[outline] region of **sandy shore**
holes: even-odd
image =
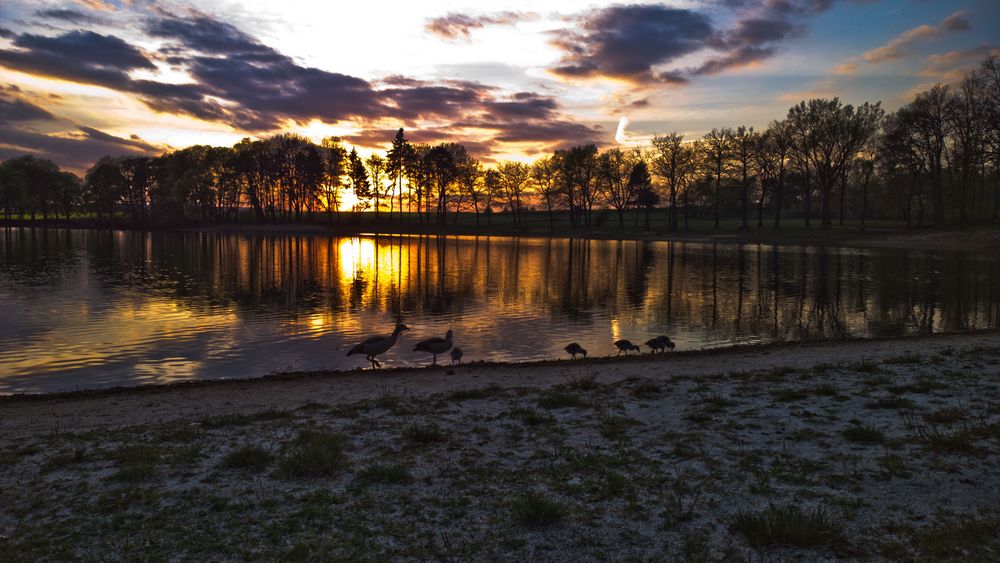
[[[899,355],[930,353],[957,346],[981,346],[1000,345],[1000,331],[989,331],[971,335],[957,334],[882,340],[779,344],[665,354],[506,364],[468,363],[464,365],[336,372],[307,372],[243,380],[211,381],[42,395],[0,397],[0,435],[14,437],[71,429],[91,429],[109,426],[150,424],[221,414],[242,414],[269,409],[293,409],[310,402],[341,404],[371,399],[389,390],[395,394],[418,397],[492,386],[545,388],[562,383],[583,369],[600,383],[610,383],[632,377],[703,377],[726,373],[779,368],[808,369],[820,364],[841,365],[862,360],[878,361]]]
[[[0,398],[0,559],[331,559],[646,560],[767,559],[997,559],[1000,553],[1000,336],[996,332],[880,341],[805,344],[607,360],[437,368],[321,374],[50,396]]]

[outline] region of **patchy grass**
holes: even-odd
[[[570,376],[564,388],[580,391],[592,391],[597,389],[601,386],[597,381],[596,375],[590,374],[584,375]]]
[[[267,410],[249,414],[233,414],[205,417],[200,420],[201,427],[212,429],[233,426],[242,426],[258,422],[279,420],[291,418],[294,415],[289,411],[274,409]]]
[[[663,387],[658,383],[651,381],[644,381],[633,387],[630,392],[631,396],[642,399],[643,398],[652,398],[660,395],[663,391]]]
[[[423,446],[446,441],[447,437],[443,430],[435,423],[430,422],[425,423],[417,423],[407,426],[404,430],[403,435],[404,439],[412,445]]]
[[[227,453],[223,458],[219,466],[225,469],[250,470],[260,472],[266,469],[274,459],[274,455],[266,449],[258,445],[252,444],[246,444]]]
[[[510,506],[511,515],[516,522],[525,527],[534,528],[549,527],[558,523],[568,516],[569,510],[564,504],[551,498],[546,494],[538,492],[525,492],[515,497]]]
[[[879,397],[873,401],[866,403],[864,407],[871,409],[910,409],[914,408],[915,404],[913,401],[907,398],[892,394],[893,395],[884,395]]]
[[[843,524],[830,510],[820,506],[812,509],[804,509],[796,505],[777,506],[773,504],[761,511],[753,511],[741,510],[737,512],[732,528],[741,533],[752,546],[759,548],[790,546],[804,548],[808,547],[831,546],[843,538]]]
[[[884,442],[885,436],[883,432],[870,424],[852,424],[841,432],[842,436],[849,441],[854,443],[869,444],[875,444]]]
[[[355,479],[358,483],[365,485],[382,484],[399,484],[412,482],[413,479],[410,473],[410,466],[404,463],[386,464],[376,463],[363,469],[356,474]]]
[[[310,429],[300,431],[299,435],[290,443],[286,447],[286,451],[280,460],[277,476],[292,479],[330,477],[345,469],[347,460],[344,450],[348,439],[342,434],[323,429],[317,430]]]
[[[537,402],[540,407],[548,409],[573,408],[583,408],[589,405],[579,394],[570,393],[557,389],[551,389],[544,392],[538,397]]]

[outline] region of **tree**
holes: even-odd
[[[365,160],[370,180],[371,193],[374,199],[375,218],[375,222],[378,223],[380,200],[385,194],[386,185],[382,184],[387,172],[386,161],[382,157],[377,154],[373,154]]]
[[[499,172],[495,169],[490,169],[485,172],[483,181],[484,189],[484,210],[487,214],[488,225],[492,225],[492,207],[494,200],[503,194],[503,181]]]
[[[630,191],[634,194],[636,204],[645,209],[645,229],[650,230],[650,210],[659,203],[660,197],[653,188],[652,181],[648,166],[644,160],[639,159],[634,164],[629,174],[628,183]]]
[[[90,198],[88,203],[93,207],[99,222],[103,222],[104,218],[113,219],[116,205],[121,197],[123,180],[117,159],[109,156],[104,156],[87,171],[85,180]]]
[[[529,166],[519,162],[505,161],[498,164],[497,169],[503,191],[507,199],[514,225],[522,226],[522,196],[529,180],[531,171]]]
[[[321,185],[321,196],[328,215],[331,220],[334,211],[339,210],[340,202],[340,190],[343,184],[342,178],[345,174],[348,164],[348,157],[346,149],[342,145],[340,139],[335,137],[326,137],[321,142],[323,161],[323,173]]]
[[[748,220],[751,178],[750,176],[753,163],[753,148],[756,136],[752,127],[746,127],[741,125],[733,132],[731,137],[732,155],[738,168],[740,175],[741,199],[741,231],[749,228]]]
[[[348,176],[350,180],[352,189],[359,204],[362,209],[367,207],[370,199],[372,199],[373,195],[367,170],[364,163],[357,153],[356,148],[352,148],[348,156]]]
[[[676,231],[678,227],[678,216],[677,212],[678,200],[678,194],[687,181],[689,175],[693,172],[694,154],[689,147],[685,147],[683,143],[684,135],[675,132],[662,136],[653,136],[652,145],[655,152],[652,163],[655,174],[664,180],[669,191],[670,213],[668,222],[670,230]]]
[[[719,229],[720,221],[719,207],[721,196],[721,187],[722,177],[725,171],[732,152],[731,148],[733,133],[731,128],[717,129],[713,128],[710,132],[705,135],[701,146],[703,150],[704,162],[714,180],[714,200],[713,205],[714,227]]]
[[[456,177],[461,193],[468,197],[472,201],[475,217],[476,225],[480,225],[480,205],[483,199],[484,193],[483,172],[482,167],[478,160],[472,158],[468,158],[458,164]]]
[[[635,200],[634,186],[629,183],[630,175],[635,163],[634,155],[628,154],[615,147],[605,150],[598,158],[598,173],[608,202],[616,210],[620,226],[624,226],[624,214],[627,208]]]
[[[832,224],[831,198],[834,187],[846,177],[848,166],[857,153],[877,131],[884,113],[879,103],[873,104],[866,103],[856,109],[852,106],[842,104],[839,98],[806,100],[788,110],[788,118],[796,132],[796,150],[805,169],[807,180],[807,202],[809,190],[808,179],[814,177],[821,194],[821,226],[828,229]]]
[[[546,207],[550,224],[550,229],[555,230],[554,211],[556,200],[558,196],[559,178],[559,169],[557,157],[553,155],[540,158],[532,164],[531,175],[536,189],[536,193],[542,197]]]
[[[412,147],[405,138],[403,128],[399,128],[387,153],[386,162],[386,171],[389,177],[392,181],[392,190],[390,193],[390,200],[389,213],[391,218],[394,198],[398,193],[400,210],[400,217],[402,212],[402,182],[403,178],[406,174],[407,163],[410,157]]]

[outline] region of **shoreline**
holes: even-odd
[[[638,241],[821,246],[842,246],[860,248],[890,248],[924,250],[968,250],[971,244],[981,249],[1000,249],[1000,226],[989,225],[937,228],[925,227],[911,230],[895,227],[875,227],[862,232],[856,226],[804,229],[793,227],[782,229],[752,227],[746,231],[640,231],[591,230],[577,229],[545,230],[478,227],[471,225],[450,225],[392,224],[338,225],[317,223],[193,225],[189,226],[146,226],[137,228],[126,225],[100,226],[88,221],[51,220],[47,221],[0,220],[0,227],[102,230],[122,230],[142,232],[187,232],[229,234],[319,235],[341,237],[385,235],[556,238],[595,240],[634,240]]]
[[[873,341],[810,343],[779,348],[518,365],[478,365],[447,368],[241,381],[224,384],[131,389],[103,395],[0,401],[0,559],[337,560],[341,559],[551,561],[576,560],[993,560],[1000,556],[1000,340],[995,332]]]
[[[316,400],[344,401],[370,398],[390,387],[405,389],[416,397],[438,392],[467,390],[480,385],[526,385],[534,387],[558,384],[577,370],[594,371],[599,379],[610,381],[616,373],[657,371],[670,375],[685,373],[703,376],[723,375],[730,371],[781,368],[790,366],[809,367],[841,361],[876,360],[891,354],[914,353],[922,349],[939,349],[959,345],[1000,346],[1000,328],[975,331],[878,339],[857,338],[835,341],[780,342],[728,346],[724,348],[626,356],[604,356],[579,359],[559,359],[524,362],[471,362],[453,366],[449,365],[392,368],[375,370],[359,367],[351,370],[286,372],[255,377],[198,380],[44,393],[0,395],[0,432],[12,432],[10,424],[21,413],[58,407],[69,413],[77,410],[73,406],[84,405],[86,425],[96,424],[93,419],[108,416],[100,413],[102,407],[116,406],[117,416],[128,415],[132,405],[144,404],[150,397],[177,402],[178,412],[202,411],[198,401],[204,402],[208,411],[227,405],[226,411],[239,412],[252,407],[283,408]],[[161,421],[171,406],[161,403],[154,412]],[[75,419],[68,427],[79,427],[79,420]],[[270,396],[272,400],[261,402],[260,396]]]
[[[995,336],[1000,344],[1000,328],[879,338],[854,337],[835,340],[797,341],[777,341],[755,344],[736,344],[715,348],[629,355],[592,356],[579,359],[560,358],[514,362],[479,360],[459,364],[441,363],[434,365],[389,367],[373,370],[363,366],[338,370],[307,370],[272,373],[258,376],[198,379],[165,383],[152,383],[33,393],[0,393],[0,404],[52,400],[67,400],[98,398],[123,394],[158,394],[180,389],[205,388],[252,384],[256,382],[271,382],[294,381],[313,378],[344,379],[376,375],[384,379],[405,378],[431,371],[441,374],[460,369],[464,371],[481,369],[496,370],[521,370],[544,369],[573,366],[595,366],[634,362],[642,363],[675,360],[694,362],[702,359],[723,358],[729,355],[765,356],[777,351],[824,349],[850,344],[905,342],[968,337]]]

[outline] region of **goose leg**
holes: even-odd
[[[436,362],[436,358],[437,354],[433,354],[432,366],[433,365],[437,365]]]

